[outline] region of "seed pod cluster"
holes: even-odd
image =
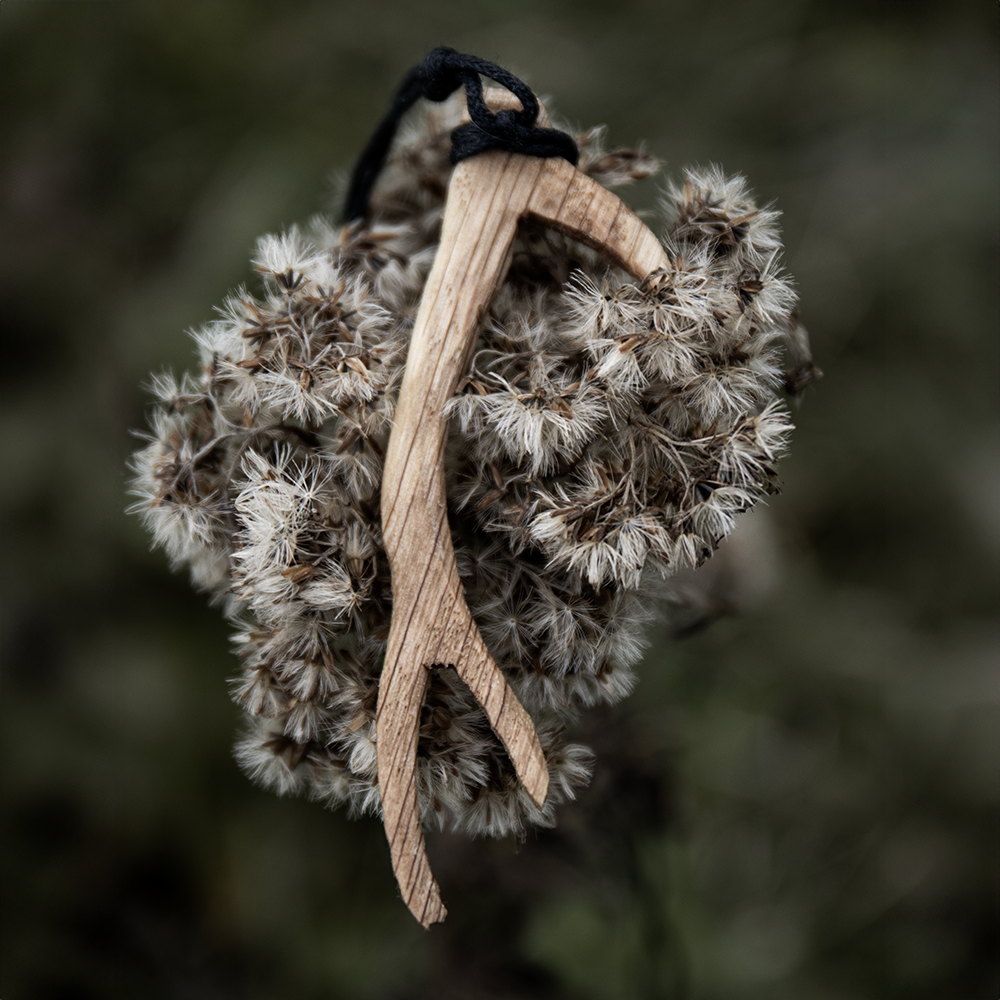
[[[665,193],[665,243],[672,265],[638,284],[585,248],[539,226],[522,226],[509,275],[481,325],[475,356],[452,401],[446,466],[450,528],[468,603],[490,651],[535,721],[550,772],[550,796],[541,810],[528,799],[481,710],[452,670],[435,668],[420,725],[418,782],[423,822],[491,835],[522,833],[528,824],[552,824],[555,807],[588,781],[591,751],[565,740],[565,729],[581,708],[622,698],[633,688],[645,630],[677,569],[701,565],[733,528],[736,516],[776,487],[776,468],[791,427],[778,395],[783,384],[801,389],[812,371],[806,337],[793,315],[795,296],[781,269],[777,212],[755,207],[743,181],[712,169],[689,172]],[[157,400],[148,445],[133,457],[135,504],[159,545],[221,604],[234,625],[240,667],[231,691],[248,716],[236,757],[249,774],[278,793],[299,792],[358,812],[379,810],[374,737],[379,675],[392,611],[392,592],[379,515],[381,474],[412,326],[434,254],[449,173],[448,136],[461,108],[454,102],[430,112],[401,140],[371,200],[371,218],[342,229],[322,220],[260,241],[253,264],[263,277],[263,293],[236,292],[197,335],[201,373],[153,380]],[[638,179],[656,166],[639,150],[602,151],[596,129],[581,136],[581,169],[607,185]],[[791,346],[793,368],[784,371],[782,344]]]

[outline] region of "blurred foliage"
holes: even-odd
[[[501,4],[212,0],[180,5],[140,0],[0,1],[0,272],[3,555],[3,952],[0,993],[11,1000],[114,998],[751,998],[825,1000],[994,996],[997,988],[998,591],[998,184],[1000,161],[997,4],[991,0],[911,0],[906,4],[627,0],[612,7],[585,0]],[[380,825],[269,796],[245,781],[228,754],[238,714],[227,698],[227,628],[124,515],[129,429],[143,427],[147,373],[193,362],[184,329],[205,321],[228,288],[248,279],[247,253],[256,235],[335,207],[335,189],[405,71],[438,43],[493,59],[525,77],[560,118],[580,127],[606,121],[612,143],[644,142],[675,171],[688,162],[719,161],[784,210],[788,257],[825,379],[805,398],[781,494],[727,544],[705,579],[710,629],[655,632],[638,692],[625,704],[580,723],[600,759],[592,787],[560,816],[560,827],[519,845],[437,836],[429,845],[451,913],[447,924],[422,933],[398,900]],[[625,193],[644,210],[657,200],[653,184]]]

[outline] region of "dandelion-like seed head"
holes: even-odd
[[[421,718],[417,787],[424,824],[488,835],[522,834],[530,824],[552,825],[556,806],[588,781],[590,751],[566,740],[565,727],[587,706],[618,701],[632,690],[646,626],[668,595],[673,572],[704,563],[746,510],[773,489],[791,426],[778,390],[799,391],[815,373],[789,279],[781,269],[777,211],[756,206],[743,179],[713,168],[689,171],[666,190],[664,242],[671,265],[639,283],[561,235],[525,224],[515,245],[510,273],[482,321],[474,357],[449,406],[450,433],[445,461],[452,538],[469,606],[491,653],[534,720],[550,770],[550,793],[543,810],[531,803],[476,701],[451,669],[435,667]],[[457,98],[413,118],[372,196],[370,221],[338,227],[323,219],[259,241],[252,261],[263,285],[257,294],[238,289],[196,335],[201,371],[183,378],[157,377],[148,443],[133,458],[135,504],[157,544],[221,604],[232,621],[240,666],[230,690],[248,716],[235,756],[248,775],[279,794],[301,793],[357,813],[379,811],[374,714],[393,603],[379,512],[382,472],[413,321],[434,256],[449,176],[448,137],[462,110]],[[580,169],[608,186],[640,179],[659,165],[642,150],[605,150],[600,129],[579,136]]]

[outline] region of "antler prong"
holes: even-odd
[[[463,161],[455,168],[449,188],[439,249],[426,285],[413,332],[384,469],[381,506],[384,538],[392,572],[393,614],[379,694],[376,729],[378,779],[385,827],[396,876],[406,905],[425,927],[447,915],[426,855],[418,802],[417,745],[420,715],[433,665],[453,666],[483,708],[527,792],[538,807],[544,804],[550,779],[534,724],[488,651],[469,610],[458,572],[448,523],[443,462],[447,431],[446,407],[469,364],[478,327],[509,268],[518,222],[532,215],[602,252],[638,279],[670,264],[659,241],[617,197],[562,159],[543,159],[490,151]],[[505,91],[487,91],[486,97],[494,111],[514,99]]]

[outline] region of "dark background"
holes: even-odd
[[[0,4],[0,264],[2,475],[3,938],[0,992],[5,1000],[117,998],[654,998],[846,1000],[996,998],[998,719],[998,199],[1000,116],[997,4],[991,0],[875,2],[636,0],[479,3],[84,0],[3,0]],[[452,916],[425,934],[398,901],[381,826],[259,791],[237,770],[229,751],[239,716],[224,683],[235,667],[225,625],[124,514],[130,430],[145,426],[147,373],[195,363],[185,329],[208,321],[229,287],[251,279],[247,258],[255,236],[334,208],[334,192],[405,71],[439,43],[497,61],[520,75],[574,128],[607,122],[611,144],[645,143],[672,171],[717,160],[783,209],[787,256],[824,378],[797,409],[792,453],[782,466],[783,492],[739,532],[712,578],[712,600],[739,608],[692,636],[657,627],[636,694],[617,708],[587,715],[577,734],[600,753],[592,788],[560,814],[560,828],[517,845],[432,836],[430,850]],[[622,193],[640,209],[656,205],[655,181]]]

